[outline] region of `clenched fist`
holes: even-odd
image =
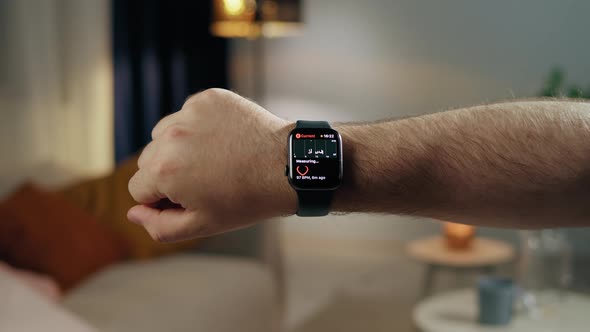
[[[129,220],[144,226],[154,239],[166,242],[211,235],[246,226],[266,218],[295,213],[297,198],[284,175],[287,153],[287,135],[294,125],[273,115],[254,103],[232,92],[221,89],[210,89],[190,97],[179,111],[161,120],[153,130],[152,135],[153,141],[146,146],[138,161],[139,170],[129,182],[129,192],[139,204],[128,211]]]

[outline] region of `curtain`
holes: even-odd
[[[227,41],[212,37],[209,31],[209,25],[211,13],[211,1],[149,0],[113,0],[113,45],[115,88],[115,159],[119,161],[138,151],[151,140],[151,130],[160,118],[179,109],[188,95],[210,87],[227,87]]]
[[[0,170],[7,171],[17,170],[42,164],[59,166],[83,174],[93,174],[105,172],[113,166],[112,83],[112,72],[110,28],[110,4],[108,0],[1,0],[0,5],[0,149],[1,156]]]

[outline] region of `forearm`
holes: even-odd
[[[536,227],[581,225],[590,223],[590,104],[562,101],[529,101],[488,105],[445,112],[407,119],[372,124],[344,125],[337,128],[343,136],[345,163],[344,183],[337,192],[333,210],[349,212],[377,212],[416,215],[483,225],[509,227]]]
[[[590,225],[590,103],[561,102],[505,103],[446,112],[408,119],[370,124],[336,126],[342,134],[345,166],[342,186],[336,192],[332,210],[348,212],[371,212],[416,215],[483,225],[514,227],[536,227]],[[227,90],[209,89],[189,97],[181,110],[161,120],[152,132],[152,141],[144,148],[138,161],[138,170],[129,182],[130,195],[139,203],[128,211],[129,220],[143,226],[155,240],[172,241],[212,235],[243,227],[275,216],[293,214],[297,208],[297,195],[285,177],[287,150],[286,140],[294,124],[277,117],[255,104]]]

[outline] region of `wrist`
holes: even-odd
[[[285,173],[285,168],[288,163],[288,138],[289,134],[295,127],[295,123],[285,121],[278,129],[274,131],[274,140],[273,138],[274,149],[276,156],[272,174],[269,174],[271,184],[273,188],[272,192],[274,197],[272,206],[279,215],[292,215],[296,213],[298,201],[297,195],[289,183],[289,181]]]
[[[331,210],[335,212],[349,212],[358,211],[359,207],[357,206],[360,202],[362,197],[362,184],[366,181],[363,180],[362,163],[363,158],[360,156],[361,152],[358,148],[358,129],[351,125],[337,125],[333,127],[340,133],[342,141],[343,164],[343,176],[341,186],[336,190],[332,204]]]

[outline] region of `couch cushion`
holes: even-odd
[[[39,294],[25,285],[12,274],[5,271],[0,271],[0,331],[6,331],[17,332],[21,331],[34,332],[38,331],[49,332],[96,332],[96,330],[77,316],[69,312],[56,303]]]
[[[16,269],[0,260],[0,273],[11,275],[25,285],[38,294],[53,302],[58,303],[61,299],[63,295],[56,281],[49,276],[42,274],[36,273],[32,271],[20,269]]]
[[[279,313],[278,300],[275,294],[276,285],[269,270],[263,265],[251,260],[222,256],[195,254],[182,254],[141,262],[128,263],[111,266],[69,293],[64,302],[65,306],[85,319],[103,332],[136,332],[165,331],[169,332],[198,331],[224,332],[222,331],[260,332],[277,330]]]

